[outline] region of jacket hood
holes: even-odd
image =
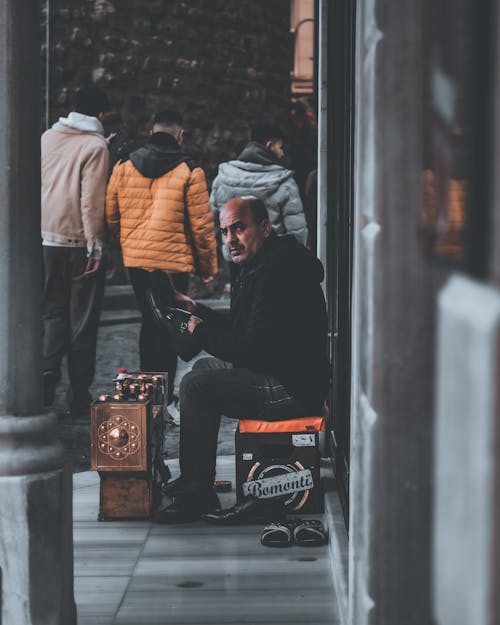
[[[253,259],[247,263],[241,265],[241,273],[247,272],[250,273],[259,266],[282,267],[287,271],[299,273],[302,275],[307,275],[310,280],[320,283],[324,280],[324,269],[320,260],[308,249],[303,245],[299,243],[293,235],[278,236],[273,232]]]
[[[229,188],[234,188],[239,193],[247,192],[258,195],[265,198],[273,194],[284,182],[293,177],[293,171],[287,169],[277,164],[270,164],[266,165],[258,163],[249,162],[238,160],[233,160],[219,165],[218,176],[218,182]]]
[[[279,165],[279,160],[272,150],[257,142],[251,140],[245,147],[238,157],[238,160],[265,165]]]
[[[181,150],[179,145],[173,136],[167,133],[160,132],[152,134],[147,144],[130,154],[130,160],[136,169],[146,178],[159,178],[176,167],[182,162],[186,162],[192,170],[195,166],[191,158],[184,154]]]
[[[95,117],[86,115],[76,112],[71,112],[67,118],[62,117],[51,127],[55,130],[64,132],[65,130],[70,129],[78,130],[84,132],[92,132],[104,135],[104,129],[100,121]]]

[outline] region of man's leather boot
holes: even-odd
[[[257,498],[252,495],[248,495],[241,501],[230,508],[221,510],[215,510],[210,512],[206,512],[201,515],[202,519],[210,523],[220,525],[230,525],[257,522],[265,522],[271,520],[277,520],[285,518],[286,514],[286,509],[284,503],[287,497],[282,496],[269,499],[261,499]]]
[[[206,513],[213,512],[221,506],[217,495],[213,489],[208,489],[188,491],[180,493],[174,496],[174,500],[172,504],[157,511],[155,517],[155,521],[164,524],[173,524],[191,522],[200,519],[202,513]]]

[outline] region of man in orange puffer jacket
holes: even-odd
[[[182,152],[183,122],[181,115],[175,111],[163,111],[155,114],[151,136],[147,145],[131,153],[129,160],[119,162],[114,168],[107,190],[106,216],[109,229],[120,240],[124,264],[127,268],[142,316],[140,339],[140,365],[142,371],[167,371],[169,375],[169,403],[172,399],[177,358],[167,332],[161,332],[156,325],[146,299],[147,289],[152,289],[156,297],[169,301],[172,296],[172,286],[179,291],[187,291],[189,273],[193,272],[208,280],[217,272],[217,254],[213,220],[204,171]]]

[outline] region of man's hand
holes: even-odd
[[[195,329],[199,324],[203,323],[203,319],[200,318],[194,315],[191,315],[188,322],[187,328],[191,335],[193,333]]]
[[[83,277],[86,278],[93,276],[99,270],[101,263],[101,259],[89,258],[86,267],[84,274],[83,272]]]
[[[174,290],[174,297],[178,307],[182,309],[192,313],[196,308],[196,302],[188,296],[178,291]]]
[[[213,275],[211,276],[203,277],[202,280],[203,283],[206,284],[210,283],[214,280],[214,276]]]

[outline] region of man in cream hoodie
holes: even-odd
[[[61,375],[62,356],[67,355],[69,382],[68,400],[71,413],[75,416],[87,415],[91,399],[89,389],[94,377],[97,333],[104,288],[104,271],[102,265],[105,219],[104,214],[109,162],[109,151],[101,120],[110,106],[106,95],[97,88],[81,89],[76,95],[75,110],[66,118],[62,118],[42,135],[41,146],[42,172],[41,220],[44,272],[44,335],[43,358],[44,402],[47,407],[53,404],[56,385]]]

